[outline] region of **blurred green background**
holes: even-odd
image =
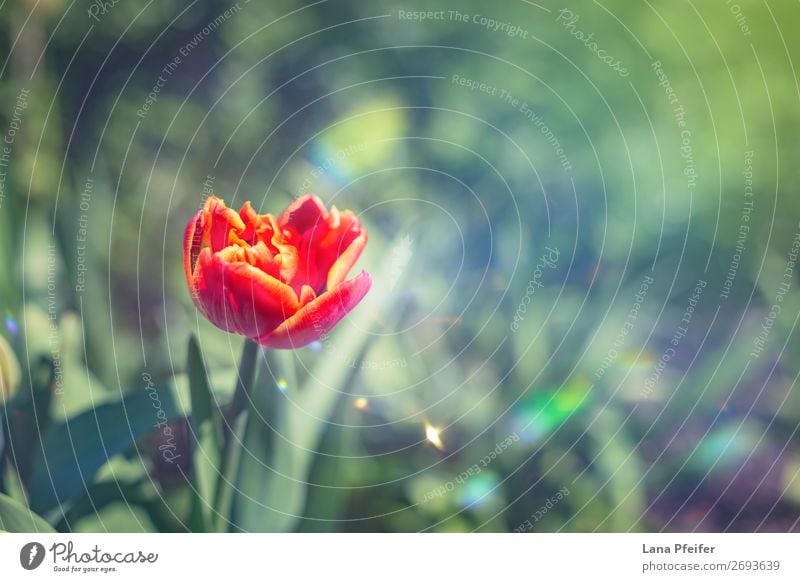
[[[793,531],[800,521],[800,397],[797,390],[800,292],[796,270],[800,165],[799,5],[788,2],[527,2],[345,0],[248,2],[20,1],[0,5],[0,260],[2,412],[2,492],[64,531],[183,531],[195,529],[193,487],[204,452],[192,423],[187,366],[187,338],[197,335],[216,404],[225,410],[236,382],[242,339],[221,332],[199,317],[185,288],[181,242],[185,223],[211,192],[237,208],[247,199],[261,212],[276,213],[306,191],[359,214],[371,240],[359,263],[377,278],[370,296],[325,342],[287,354],[265,354],[248,442],[265,443],[265,457],[246,444],[222,529],[327,531]],[[242,498],[265,510],[250,512]]]

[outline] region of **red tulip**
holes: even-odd
[[[213,196],[207,199],[203,209],[188,222],[184,239],[184,263],[187,282],[195,304],[212,323],[223,330],[243,335],[268,348],[299,348],[324,336],[361,301],[371,287],[371,276],[365,271],[347,282],[345,278],[367,243],[367,233],[351,210],[339,212],[334,205],[329,212],[316,196],[308,195],[295,200],[278,218],[270,214],[259,215],[247,201],[238,213],[226,207],[223,201]]]

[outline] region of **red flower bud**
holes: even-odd
[[[270,214],[258,215],[247,201],[238,213],[226,207],[223,201],[213,196],[208,198],[203,209],[188,222],[184,239],[184,264],[187,283],[195,304],[212,323],[223,330],[243,335],[268,348],[300,348],[325,335],[361,301],[371,287],[371,276],[365,271],[347,282],[345,278],[367,243],[367,233],[352,211],[339,212],[334,205],[329,212],[316,196],[308,195],[295,200],[278,218]]]

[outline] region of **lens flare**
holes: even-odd
[[[13,335],[17,335],[18,331],[19,331],[17,323],[13,316],[9,312],[5,316],[5,326],[7,331]]]
[[[444,446],[441,440],[440,434],[441,432],[440,430],[429,423],[425,422],[425,435],[427,440],[435,447],[442,452],[444,450]]]

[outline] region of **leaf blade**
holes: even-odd
[[[0,531],[12,533],[55,533],[55,530],[45,520],[28,508],[18,503],[11,498],[3,494],[0,494]]]
[[[61,424],[52,426],[42,437],[42,446],[35,460],[29,487],[30,505],[36,511],[43,513],[72,500],[86,490],[96,472],[112,457],[130,448],[134,443],[154,429],[180,416],[170,391],[164,391],[160,396],[154,388],[129,394],[118,402],[101,405],[74,417]]]
[[[189,339],[187,361],[192,409],[193,455],[192,472],[193,490],[194,494],[190,522],[190,526],[193,531],[211,531],[214,520],[214,499],[219,473],[222,445],[221,417],[210,386],[207,372],[200,347],[195,336],[191,335]]]

